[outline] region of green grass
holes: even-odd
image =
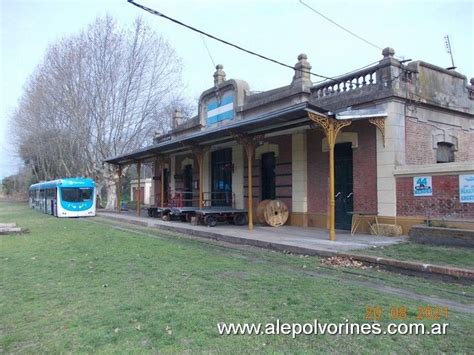
[[[434,246],[425,244],[409,243],[404,243],[385,247],[380,247],[356,251],[357,254],[371,255],[392,258],[400,260],[417,261],[439,265],[448,265],[457,267],[474,269],[474,256],[473,249],[469,248],[454,247]]]
[[[417,292],[456,301],[466,293],[472,297],[472,287],[448,284],[370,270],[356,270],[356,275],[321,267],[319,258],[306,258],[251,248],[234,249],[147,230],[140,231],[150,236],[115,229],[111,225],[99,223],[101,219],[59,219],[39,214],[21,205],[0,203],[0,222],[16,222],[32,232],[18,236],[0,236],[0,266],[2,271],[0,299],[0,351],[36,353],[41,352],[101,352],[105,353],[182,352],[244,353],[253,352],[391,352],[473,352],[474,346],[471,334],[474,325],[472,314],[450,311],[448,336],[380,335],[338,336],[318,335],[291,337],[286,335],[272,336],[219,336],[216,327],[218,322],[274,322],[277,318],[284,322],[311,322],[315,319],[325,322],[363,322],[367,305],[379,305],[384,312],[381,324],[389,324],[388,312],[391,306],[407,306],[410,310],[408,322],[417,322],[414,311],[427,303],[371,289],[365,281],[399,288],[405,282],[418,286]]]

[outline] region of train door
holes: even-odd
[[[232,148],[227,148],[212,152],[211,162],[212,170],[212,189],[211,194],[212,206],[232,206]]]
[[[351,229],[351,223],[352,215],[347,212],[353,212],[353,159],[352,144],[350,143],[335,144],[335,200],[336,204],[335,209],[335,228],[349,230]]]
[[[42,189],[40,190],[41,204],[40,209],[42,213],[47,213],[47,202],[46,189]]]
[[[53,195],[53,190],[51,189],[46,189],[45,192],[46,197],[45,202],[46,202],[45,209],[45,213],[53,215],[54,204],[53,201],[52,197],[53,199],[52,193]]]
[[[57,188],[53,188],[55,189],[51,189],[51,215],[56,216],[57,216]]]

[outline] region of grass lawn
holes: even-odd
[[[0,299],[0,352],[101,352],[105,353],[180,352],[223,352],[227,353],[270,352],[413,352],[418,353],[457,352],[474,353],[472,331],[474,324],[472,313],[450,310],[448,335],[416,335],[300,335],[294,339],[287,335],[260,335],[220,336],[216,325],[220,322],[244,322],[273,323],[277,321],[305,323],[313,321],[343,323],[347,320],[364,324],[367,306],[378,306],[383,310],[381,322],[383,328],[390,322],[389,311],[392,306],[405,306],[409,309],[407,323],[415,323],[417,306],[435,305],[371,288],[361,281],[370,280],[399,288],[404,282],[415,287],[419,295],[431,295],[447,301],[470,302],[472,298],[472,287],[445,283],[369,270],[356,270],[360,275],[320,267],[319,258],[306,258],[251,248],[240,250],[153,232],[154,237],[117,229],[97,219],[60,219],[43,215],[30,210],[24,205],[0,203],[0,222],[15,222],[30,229],[31,233],[18,236],[0,236],[0,266],[2,271]],[[422,320],[428,326],[433,320]]]
[[[449,265],[464,268],[469,268],[474,269],[474,254],[473,249],[469,248],[454,247],[434,246],[425,244],[409,243],[411,242],[384,247],[380,247],[356,251],[355,253],[385,257],[401,260],[420,261],[420,262],[429,263],[440,265]]]

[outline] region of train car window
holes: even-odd
[[[47,198],[50,199],[54,199],[55,197],[55,189],[47,189]]]
[[[62,188],[61,190],[62,198],[64,201],[69,202],[81,202],[91,200],[93,195],[93,189],[91,188]]]
[[[90,200],[92,200],[93,194],[92,196],[93,192],[92,188],[80,188],[80,193],[83,201]]]

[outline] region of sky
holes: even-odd
[[[16,173],[21,164],[17,156],[9,128],[9,121],[28,78],[41,62],[48,47],[56,41],[82,30],[97,17],[109,14],[116,18],[120,25],[127,26],[139,15],[172,45],[183,64],[183,88],[188,99],[197,101],[201,92],[213,86],[214,64],[223,64],[228,78],[242,79],[248,82],[252,91],[263,91],[289,84],[294,74],[292,70],[257,58],[207,38],[159,17],[150,14],[122,0],[0,0],[0,178]],[[296,64],[298,54],[306,53],[312,66],[312,72],[331,77],[345,73],[382,59],[381,51],[347,33],[301,4],[299,0],[186,0],[135,0],[169,16],[246,48],[291,65]],[[445,48],[444,36],[449,34],[456,70],[469,79],[474,77],[474,2],[454,0],[359,0],[304,0],[305,3],[334,21],[381,48],[389,46],[395,49],[396,55],[405,59],[422,60],[445,68],[451,66],[451,59]],[[313,83],[322,80],[313,76]]]

